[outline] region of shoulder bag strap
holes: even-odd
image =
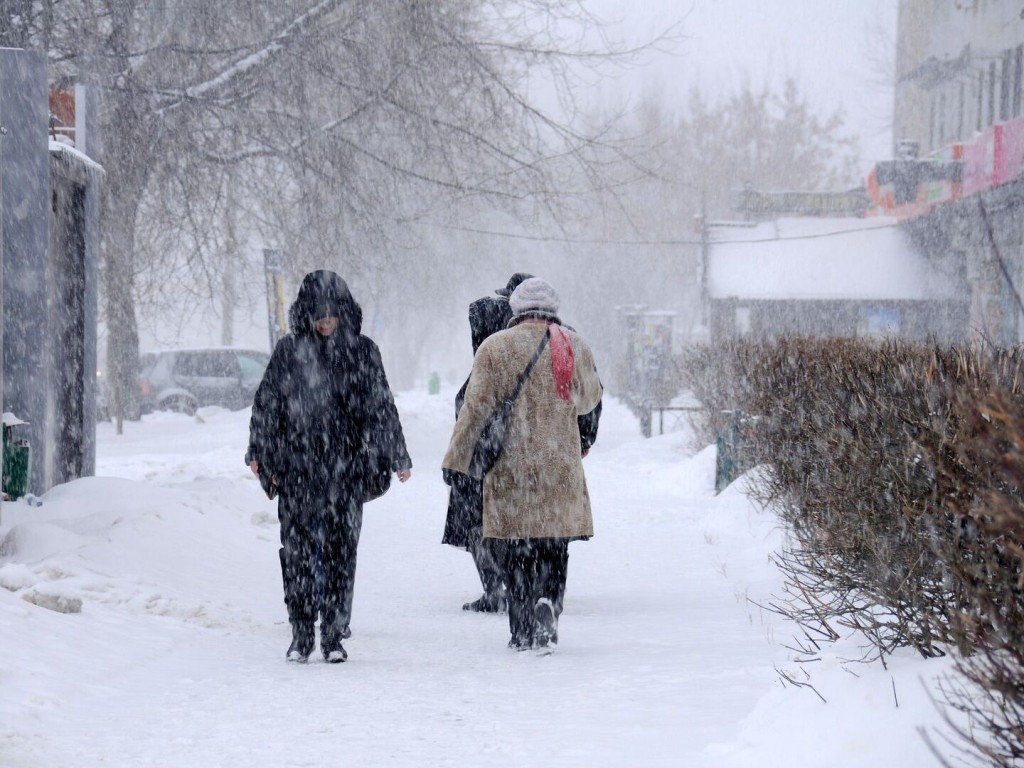
[[[515,388],[509,399],[510,404],[516,400],[531,372],[540,357],[549,338],[549,333],[546,331],[530,362],[519,378]]]

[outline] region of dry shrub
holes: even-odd
[[[951,411],[954,392],[987,392],[1000,385],[1013,385],[1021,365],[1015,355],[992,356],[893,342],[783,337],[772,342],[688,350],[685,357],[687,384],[704,406],[699,427],[702,440],[722,431],[735,410],[757,415],[747,448],[752,460],[772,468],[754,495],[777,511],[791,532],[792,544],[775,557],[787,577],[786,595],[775,606],[800,622],[812,637],[836,638],[841,626],[861,631],[872,645],[867,655],[882,657],[896,647],[911,646],[925,656],[941,655],[943,643],[970,644],[959,624],[950,624],[965,599],[955,578],[956,560],[964,555],[941,545],[959,536],[960,519],[949,500],[971,497],[989,481],[985,472],[956,457],[962,418]]]
[[[927,657],[956,646],[958,678],[944,682],[943,694],[950,709],[967,717],[966,727],[949,722],[964,754],[990,766],[1020,765],[1024,755],[1024,411],[1022,355],[1019,351],[980,352],[894,343],[783,338],[771,343],[687,351],[687,384],[703,403],[703,439],[728,427],[728,414],[739,411],[758,416],[746,450],[770,470],[756,492],[759,500],[775,509],[791,533],[791,544],[774,556],[785,577],[785,592],[771,607],[801,623],[809,642],[800,649],[812,653],[821,640],[838,639],[840,627],[859,631],[869,641],[865,657],[883,658],[896,647],[911,646]]]
[[[716,442],[717,437],[727,430],[734,420],[734,415],[743,403],[749,402],[750,394],[742,390],[746,380],[738,366],[740,344],[727,343],[719,346],[697,345],[689,346],[682,351],[677,362],[678,376],[684,390],[689,392],[701,405],[701,410],[690,417],[697,448]]]
[[[837,639],[841,627],[861,632],[868,642],[865,658],[882,658],[896,647],[909,646],[928,658],[955,646],[960,677],[943,686],[946,703],[967,717],[967,727],[953,726],[966,753],[990,765],[1019,765],[1024,755],[1024,398],[1020,395],[1024,372],[1020,351],[981,352],[903,344],[791,337],[764,344],[735,344],[723,350],[689,350],[685,362],[704,367],[687,373],[688,385],[704,404],[702,437],[726,427],[725,413],[739,411],[758,416],[747,449],[755,461],[771,468],[754,492],[758,499],[776,510],[789,529],[791,543],[774,558],[786,576],[785,591],[771,607],[801,623],[809,642],[799,649],[812,654],[821,640]]]
[[[752,399],[745,409],[760,415],[757,433],[758,451],[773,468],[756,497],[776,509],[791,530],[793,544],[775,556],[787,578],[784,610],[816,635],[830,640],[839,636],[839,627],[858,630],[869,640],[868,657],[883,657],[897,647],[912,646],[925,657],[942,654],[939,644],[948,637],[945,616],[948,590],[941,565],[931,554],[929,540],[942,518],[934,503],[933,475],[915,448],[922,442],[934,442],[943,431],[936,389],[921,385],[929,357],[926,350],[895,344],[876,345],[858,341],[785,338],[771,345],[742,348],[741,366],[749,379]]]
[[[1013,357],[1005,356],[994,361],[999,384],[988,391],[957,390],[952,405],[961,432],[937,461],[941,485],[950,491],[948,504],[956,518],[952,536],[938,543],[935,550],[950,571],[951,582],[957,585],[957,610],[951,611],[952,625],[962,650],[955,666],[966,681],[949,681],[942,687],[947,704],[968,717],[969,728],[955,728],[965,746],[992,766],[1018,766],[1024,758],[1024,517],[1024,408],[1016,377],[1019,370]]]

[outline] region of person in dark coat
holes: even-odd
[[[362,313],[343,279],[333,272],[322,270],[306,274],[289,313],[290,333],[278,342],[254,399],[246,461],[270,495],[278,494],[284,598],[293,632],[287,656],[290,661],[306,662],[315,644],[315,623],[319,612],[321,652],[329,663],[348,659],[341,640],[349,637],[357,548],[362,522],[362,507],[375,474],[395,472],[402,483],[411,477],[411,464],[398,415],[376,343],[361,334]]]
[[[474,601],[463,604],[463,610],[469,611],[499,613],[505,610],[507,604],[504,571],[493,541],[483,539],[482,502],[482,480],[460,473],[446,473],[445,478],[451,488],[442,543],[466,549],[472,555],[483,589],[482,595]],[[511,276],[505,287],[495,290],[496,296],[486,296],[471,303],[469,307],[469,319],[474,357],[482,342],[493,334],[505,329],[514,316],[508,298],[523,281],[534,276],[527,273],[517,272]],[[597,437],[601,408],[600,401],[594,410],[578,418],[582,455],[586,456]],[[468,377],[455,397],[455,414],[457,419],[462,406],[469,381]]]

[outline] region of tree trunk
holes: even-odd
[[[139,419],[140,412],[138,372],[139,344],[133,292],[134,257],[134,235],[139,196],[127,192],[122,188],[109,191],[105,197],[104,218],[104,260],[103,281],[106,319],[108,334],[107,359],[107,374],[111,398],[111,413],[116,423],[118,435],[122,433],[124,419]]]
[[[155,117],[146,113],[144,100],[130,89],[106,93],[106,125],[117,125],[118,146],[104,146],[103,163],[105,170],[103,220],[104,234],[102,246],[104,310],[108,333],[107,364],[112,413],[119,435],[122,431],[124,419],[137,420],[140,416],[139,363],[139,343],[134,291],[135,273],[135,236],[139,209],[149,178],[157,133],[152,126]]]
[[[241,261],[236,219],[237,215],[235,190],[236,186],[236,174],[230,169],[227,176],[225,219],[225,240],[222,279],[222,314],[221,343],[226,346],[233,345],[233,329],[237,302],[235,272]]]

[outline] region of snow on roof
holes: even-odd
[[[772,300],[932,300],[957,297],[955,280],[941,272],[916,250],[906,233],[896,226],[896,218],[864,218],[812,219],[785,219],[748,226],[715,226],[711,227],[708,272],[709,296],[714,299],[730,298]]]
[[[49,148],[50,158],[58,163],[57,167],[64,177],[83,185],[99,181],[105,174],[105,169],[87,155],[62,141],[51,139],[48,144]]]
[[[86,167],[92,172],[101,174],[105,173],[104,167],[73,146],[61,141],[51,139],[48,143],[48,147],[50,152],[64,157],[70,162],[78,163]]]
[[[2,415],[2,420],[3,426],[13,426],[27,424],[30,422],[22,420],[12,412],[6,411]]]

